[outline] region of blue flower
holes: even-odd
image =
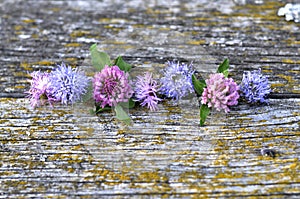
[[[145,76],[137,76],[137,79],[135,83],[135,89],[134,87],[135,95],[135,100],[141,102],[141,106],[143,106],[147,105],[148,108],[152,111],[154,111],[158,109],[158,102],[162,100],[158,97],[157,98],[158,85],[156,81],[152,78],[152,73],[148,72],[143,75]]]
[[[193,67],[192,69],[192,64],[188,65],[183,63],[176,62],[178,63],[168,61],[167,63],[167,67],[163,72],[163,76],[161,79],[161,85],[160,92],[170,98],[172,98],[176,100],[177,101],[184,97],[188,96],[189,94],[194,93],[194,90],[192,82],[192,75],[194,72]]]
[[[61,102],[63,104],[72,104],[76,102],[81,100],[82,95],[86,93],[89,84],[89,80],[82,72],[77,69],[79,68],[73,69],[69,66],[67,66],[63,63],[60,65],[58,65],[58,68],[51,72],[50,75],[49,81],[50,81],[49,89],[51,93],[56,100]]]
[[[245,97],[248,102],[253,103],[258,102],[263,103],[268,101],[266,97],[271,91],[270,85],[269,85],[267,77],[261,74],[261,69],[257,70],[244,72],[242,81],[240,85],[240,91],[242,91],[241,95]]]

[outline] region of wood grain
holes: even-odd
[[[1,0],[0,4],[1,24],[0,51],[0,109],[0,197],[7,198],[53,197],[78,198],[82,197],[91,198],[221,198],[229,197],[270,198],[298,198],[300,194],[299,160],[300,146],[299,49],[299,24],[288,22],[276,15],[277,9],[285,4],[270,0],[258,5],[252,4],[239,5],[230,0],[225,6],[217,2],[203,1],[119,1],[17,1]],[[113,119],[113,113],[107,112],[97,116],[90,114],[88,110],[94,107],[86,102],[70,106],[43,107],[32,110],[24,93],[29,88],[28,73],[39,70],[49,71],[62,62],[80,67],[89,74],[94,74],[90,67],[89,46],[97,42],[113,58],[123,54],[125,60],[134,65],[131,75],[133,77],[145,71],[153,71],[158,78],[167,60],[176,60],[193,63],[195,69],[205,77],[216,70],[217,66],[227,57],[230,61],[230,74],[237,82],[241,81],[243,70],[261,69],[269,78],[273,91],[269,105],[250,105],[242,101],[227,114],[214,111],[210,114],[204,127],[199,127],[199,99],[195,96],[175,104],[166,99],[159,106],[159,111],[149,112],[140,106],[129,111],[134,125],[126,126]],[[261,151],[267,148],[275,152],[275,157],[265,156]]]

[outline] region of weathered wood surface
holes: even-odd
[[[299,80],[299,50],[300,42],[299,25],[276,16],[276,11],[285,3],[276,1],[264,1],[261,5],[250,4],[238,5],[229,0],[224,6],[222,1],[117,1],[21,1],[0,0],[0,62],[1,66],[0,79],[0,132],[0,197],[22,198],[33,197],[117,197],[124,198],[135,197],[170,198],[211,197],[239,197],[298,198],[300,194],[300,165],[299,161],[300,147],[300,98],[271,99],[269,105],[253,106],[242,102],[228,114],[214,112],[208,117],[206,127],[198,127],[198,103],[195,97],[175,105],[166,99],[160,106],[160,110],[156,112],[148,112],[141,107],[130,111],[134,124],[128,127],[124,126],[113,119],[113,114],[108,112],[98,116],[90,115],[87,109],[93,107],[86,104],[79,104],[72,107],[57,106],[53,109],[44,107],[32,110],[23,94],[29,87],[27,73],[36,70],[49,70],[62,61],[85,68],[90,68],[89,55],[89,45],[96,43],[113,57],[123,55],[127,61],[134,65],[132,76],[147,70],[155,71],[157,76],[167,60],[193,61],[195,68],[205,76],[216,70],[218,64],[227,56],[231,61],[230,71],[233,78],[240,82],[242,71],[260,68],[268,75],[274,92],[284,95],[300,93]],[[259,151],[267,146],[277,151],[276,157],[262,156]]]

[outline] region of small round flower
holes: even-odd
[[[257,70],[244,72],[242,81],[240,85],[240,90],[242,91],[241,95],[245,97],[248,102],[252,103],[259,102],[263,103],[268,101],[269,100],[265,99],[266,97],[271,91],[270,85],[269,85],[267,77],[261,74],[261,69]]]
[[[203,104],[207,104],[209,108],[210,107],[214,107],[218,111],[222,110],[223,109],[226,113],[230,111],[229,107],[227,106],[232,106],[237,104],[238,103],[239,93],[238,94],[239,87],[233,80],[232,78],[225,78],[225,76],[221,73],[217,73],[215,74],[211,74],[207,80],[206,79],[206,83],[207,87],[204,90],[202,94],[202,98],[201,103]]]
[[[192,75],[194,72],[193,67],[192,69],[192,64],[188,65],[183,63],[176,62],[178,63],[168,61],[167,63],[167,67],[163,72],[163,76],[161,79],[161,85],[160,92],[170,98],[172,98],[176,100],[177,101],[182,98],[187,96],[192,93],[194,93],[194,90],[192,82]]]
[[[300,5],[298,4],[287,3],[284,7],[279,8],[278,13],[277,11],[278,16],[284,16],[285,14],[285,17],[286,21],[290,21],[294,20],[296,23],[300,22]]]
[[[102,71],[95,74],[93,82],[94,91],[93,92],[93,96],[96,102],[101,104],[102,109],[103,108],[107,105],[111,106],[115,106],[120,102],[127,102],[130,98],[132,96],[133,92],[129,78],[129,74],[124,72],[125,71],[120,70],[118,66],[106,66],[101,70]]]
[[[28,92],[25,92],[29,94],[27,97],[30,99],[30,103],[33,108],[46,104],[47,102],[51,105],[55,100],[52,96],[49,90],[49,75],[48,73],[44,73],[37,71],[30,73],[32,79],[30,80],[31,86]]]
[[[137,76],[137,81],[135,82],[135,86],[134,90],[135,94],[135,100],[141,102],[141,106],[143,106],[147,105],[148,108],[152,111],[154,111],[158,109],[158,102],[162,100],[158,97],[157,96],[158,89],[158,85],[156,81],[152,78],[152,73],[148,72],[143,75],[145,76]]]
[[[78,68],[73,69],[69,66],[66,66],[63,62],[62,64],[57,66],[59,67],[50,73],[50,84],[49,88],[53,96],[56,100],[61,102],[63,104],[72,104],[76,102],[81,100],[82,95],[86,93],[89,83],[89,79],[82,72],[78,70]]]

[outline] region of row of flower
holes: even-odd
[[[207,80],[197,78],[194,71],[192,64],[188,64],[171,61],[167,62],[160,81],[155,80],[152,73],[147,72],[133,79],[130,78],[129,73],[131,69],[131,65],[127,63],[120,57],[112,61],[108,55],[104,52],[99,51],[96,44],[90,47],[92,65],[97,71],[92,79],[86,76],[80,69],[67,66],[63,63],[50,73],[37,71],[32,73],[31,86],[28,92],[27,91],[31,106],[35,108],[42,105],[59,103],[67,105],[87,99],[92,98],[95,103],[95,113],[99,113],[103,111],[113,109],[116,114],[116,118],[128,124],[132,121],[128,114],[124,109],[133,108],[136,103],[146,107],[152,111],[158,110],[158,104],[165,98],[171,99],[177,102],[195,93],[201,97],[200,114],[200,125],[203,126],[207,116],[213,107],[218,111],[224,110],[226,113],[230,111],[230,106],[238,105],[238,100],[241,96],[251,103],[263,103],[267,102],[266,96],[271,92],[267,77],[261,74],[261,70],[250,71],[244,72],[240,86],[233,79],[228,77],[229,60],[225,59],[223,63],[219,66],[215,74],[211,74]]]

